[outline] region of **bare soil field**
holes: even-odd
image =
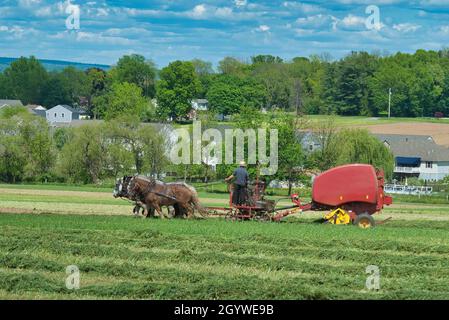
[[[425,135],[432,136],[436,143],[444,146],[449,147],[449,124],[427,123],[409,123],[405,122],[403,123],[377,124],[369,125],[356,126],[354,127],[364,128],[368,130],[372,133],[381,134],[392,134],[415,135]]]

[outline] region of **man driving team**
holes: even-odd
[[[240,161],[240,167],[235,170],[232,175],[225,179],[226,183],[227,182],[235,178],[234,185],[234,190],[232,200],[233,204],[238,205],[242,205],[246,203],[247,190],[247,186],[249,179],[249,175],[246,169],[246,165],[245,161]]]

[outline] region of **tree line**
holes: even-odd
[[[46,182],[89,183],[100,184],[121,176],[139,173],[165,179],[167,174],[174,180],[200,181],[205,182],[224,179],[234,171],[236,165],[218,164],[215,169],[205,163],[194,165],[175,165],[169,161],[168,155],[171,148],[170,128],[159,125],[142,123],[136,115],[121,116],[102,122],[90,122],[79,127],[65,128],[55,128],[50,126],[45,119],[31,114],[24,108],[11,107],[2,109],[0,113],[0,181],[11,183],[26,182]],[[338,165],[350,163],[368,163],[385,170],[387,177],[391,177],[394,164],[393,156],[389,150],[366,130],[356,129],[338,130],[332,119],[321,123],[315,128],[322,148],[311,153],[303,149],[298,129],[306,128],[308,124],[302,118],[283,111],[263,113],[254,108],[249,107],[244,109],[235,119],[234,127],[242,129],[255,128],[277,129],[279,140],[278,172],[274,176],[264,177],[267,182],[276,179],[289,182],[290,190],[294,182],[311,183],[307,170],[323,171]],[[202,115],[202,125],[203,129],[216,127],[216,119],[210,115]],[[252,178],[256,177],[259,168],[254,165],[248,167]],[[247,139],[244,157],[248,158]]]
[[[248,62],[229,57],[222,59],[215,70],[211,62],[196,59],[189,61],[175,61],[160,70],[150,61],[139,55],[124,55],[109,71],[93,68],[83,71],[70,67],[57,72],[47,72],[35,57],[21,58],[15,61],[0,74],[0,98],[19,99],[24,103],[40,104],[50,108],[58,104],[68,104],[82,107],[95,119],[113,119],[121,115],[136,114],[143,121],[186,120],[193,99],[203,98],[209,101],[210,110],[216,114],[233,115],[240,113],[243,107],[270,111],[280,110],[305,114],[330,114],[358,116],[381,116],[387,113],[391,89],[391,112],[393,116],[410,117],[449,115],[449,49],[437,51],[418,50],[413,54],[398,53],[393,55],[372,54],[365,52],[353,52],[340,60],[333,60],[327,55],[294,58],[290,62],[271,55],[260,55],[252,57]]]
[[[111,178],[116,178],[121,175],[135,173],[145,173],[156,177],[162,173],[168,162],[166,155],[166,148],[170,145],[161,129],[140,122],[138,118],[132,116],[118,118],[107,122],[93,123],[74,128],[58,128],[50,127],[45,119],[31,114],[24,108],[3,108],[0,114],[0,181],[11,183],[24,182],[48,182],[91,183],[98,184]]]

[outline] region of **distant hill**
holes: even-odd
[[[38,59],[43,65],[47,71],[58,71],[63,69],[69,66],[72,66],[76,68],[81,70],[85,70],[91,68],[99,68],[104,70],[108,70],[112,67],[108,65],[93,64],[89,64],[74,62],[64,61],[52,60]],[[10,63],[18,59],[16,58],[12,58],[0,57],[0,73],[11,64]]]

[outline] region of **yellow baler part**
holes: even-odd
[[[349,214],[344,210],[340,208],[334,210],[329,213],[325,215],[324,219],[328,221],[329,223],[334,224],[341,225],[341,224],[345,225],[351,223],[351,218]]]

